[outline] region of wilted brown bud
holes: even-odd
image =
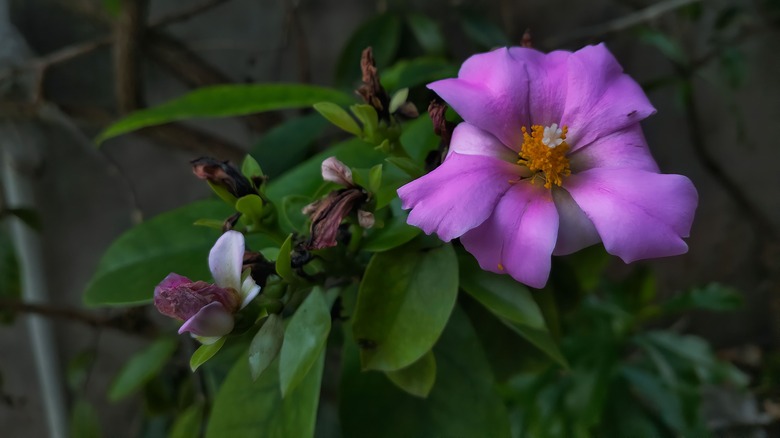
[[[264,288],[269,276],[276,273],[275,263],[268,260],[259,252],[246,251],[244,252],[243,261],[242,272],[247,269],[250,269],[250,274],[257,284]]]
[[[390,100],[386,91],[380,83],[380,77],[377,70],[373,56],[372,48],[368,47],[362,51],[361,62],[362,80],[363,84],[356,90],[366,103],[370,105],[376,110],[380,120],[389,120],[389,104]]]
[[[353,187],[331,192],[328,196],[312,204],[305,209],[311,212],[310,238],[305,249],[316,250],[336,246],[339,226],[344,218],[364,203],[367,199],[367,195],[361,188]]]
[[[251,182],[236,168],[227,162],[223,162],[209,157],[202,157],[192,161],[193,172],[198,178],[207,180],[213,184],[220,186],[226,189],[229,193],[238,198],[251,194],[258,194]]]
[[[456,124],[446,120],[446,116],[447,105],[442,101],[438,99],[433,99],[429,105],[428,110],[433,126],[434,131],[441,139],[439,147],[436,151],[431,151],[426,158],[426,170],[429,171],[434,169],[440,165],[447,153]]]

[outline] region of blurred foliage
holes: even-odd
[[[708,436],[701,408],[704,389],[717,386],[740,390],[748,384],[745,374],[716,357],[704,339],[677,332],[674,321],[687,311],[732,311],[743,303],[739,292],[716,282],[663,299],[652,272],[641,263],[622,276],[609,273],[611,260],[600,245],[555,261],[549,286],[535,292],[507,277],[482,271],[458,243],[443,243],[409,226],[394,192],[400,185],[425,171],[426,158],[440,146],[425,110],[432,96],[422,85],[458,73],[458,64],[440,18],[392,7],[364,22],[349,38],[337,61],[333,88],[293,84],[225,85],[196,90],[158,106],[137,112],[105,129],[98,141],[143,128],[182,119],[235,116],[264,111],[290,110],[289,117],[254,143],[241,171],[258,178],[257,193],[237,198],[218,186],[212,186],[221,198],[193,203],[153,218],[126,232],[107,250],[83,297],[89,306],[125,306],[149,303],[155,285],[171,270],[197,280],[208,280],[207,255],[226,219],[236,212],[243,214],[234,227],[247,234],[247,249],[259,251],[276,266],[260,298],[238,316],[233,334],[193,350],[190,339],[162,337],[136,354],[118,373],[106,397],[113,402],[135,394],[143,399],[144,415],[140,436],[256,436],[303,437],[316,435],[353,437],[374,436],[607,437]],[[745,82],[750,67],[738,43],[751,28],[748,7],[732,2],[706,6],[700,2],[675,11],[673,23],[708,23],[704,52],[693,53],[682,35],[652,21],[630,29],[636,42],[655,48],[674,68],[673,74],[649,82],[648,87],[674,87],[682,95],[691,92],[692,78],[702,76],[726,90],[725,101]],[[336,188],[321,178],[321,162],[333,155],[350,167],[356,183],[368,192],[376,225],[363,233],[352,216],[341,228],[349,237],[339,247],[300,254],[297,249],[309,226],[300,209]],[[82,390],[94,358],[88,351],[72,361],[68,375],[73,399],[72,436],[100,436],[100,422]],[[360,83],[359,58],[366,46],[371,46],[383,85],[393,97],[388,119],[370,105],[356,104],[346,92]],[[481,11],[460,7],[454,12],[457,29],[475,52],[511,43],[510,37]],[[18,269],[8,237],[0,233],[0,275],[2,298],[19,296]],[[423,114],[413,121],[392,113],[408,98]],[[769,394],[779,380],[774,357],[774,373],[766,373],[759,385]],[[780,1],[761,3],[767,21],[780,17]],[[104,7],[116,18],[122,2],[105,0]],[[310,256],[309,263],[295,264],[302,256]]]

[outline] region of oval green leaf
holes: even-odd
[[[274,362],[256,381],[252,381],[248,361],[245,356],[239,358],[227,376],[216,396],[206,432],[206,438],[255,438],[259,436],[268,438],[313,437],[315,428],[324,360],[324,354],[320,354],[313,365],[300,384],[282,399],[279,389],[278,360]]]
[[[386,373],[387,377],[397,386],[408,393],[417,397],[426,398],[430,392],[434,385],[436,376],[436,364],[435,357],[432,351],[429,351],[420,359],[408,367],[395,371],[390,371]]]
[[[157,106],[135,112],[105,129],[98,137],[96,141],[100,143],[110,138],[142,128],[187,119],[237,116],[267,111],[297,108],[305,108],[322,101],[345,103],[352,101],[350,97],[340,91],[318,86],[299,84],[263,84],[237,85],[220,85],[201,88]]]
[[[195,222],[205,217],[226,218],[232,214],[232,210],[221,202],[210,200],[191,204],[155,217],[130,229],[113,242],[102,258],[94,275],[87,286],[83,300],[88,306],[109,305],[125,305],[145,303],[152,300],[154,287],[169,273],[174,272],[194,280],[208,280],[210,276],[207,260],[208,252],[220,234],[208,228],[191,226]]]
[[[249,357],[248,357],[252,379],[255,380],[263,373],[278,355],[281,348],[284,337],[284,326],[282,322],[282,318],[275,314],[270,314],[263,325],[253,339],[249,347]]]
[[[356,136],[360,136],[362,134],[362,130],[353,117],[345,110],[340,106],[331,102],[320,102],[313,105],[314,109],[326,119],[336,126],[343,130]]]
[[[279,366],[279,378],[282,397],[286,397],[305,377],[324,349],[331,326],[331,317],[329,309],[321,289],[318,287],[313,289],[292,317],[284,334],[284,341],[281,348]]]
[[[193,372],[197,370],[200,366],[212,358],[222,347],[225,343],[227,338],[223,336],[212,344],[205,344],[200,346],[192,355],[190,359],[190,367]]]
[[[495,389],[495,381],[476,334],[465,314],[456,307],[439,341],[434,348],[437,363],[436,382],[428,397],[424,399],[410,395],[389,382],[380,372],[361,372],[357,348],[348,338],[345,342],[340,397],[341,424],[344,438],[437,437],[477,437],[506,438],[510,436],[509,421],[504,403]]]
[[[458,268],[456,255],[451,245],[447,244],[432,249],[420,249],[409,245],[389,251],[375,254],[370,261],[360,286],[353,324],[353,334],[361,347],[361,360],[364,368],[391,371],[407,367],[419,359],[433,347],[445,326],[455,303],[458,287]]]
[[[507,275],[499,275],[482,270],[470,254],[461,251],[458,256],[460,267],[460,287],[484,306],[510,328],[563,366],[568,366],[563,355],[548,329],[540,308],[527,288]]]
[[[127,396],[140,389],[146,383],[156,376],[174,353],[179,341],[175,338],[163,338],[157,340],[148,347],[135,355],[130,360],[121,370],[109,389],[108,396],[109,400],[113,401],[117,401]]]

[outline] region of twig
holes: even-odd
[[[134,308],[113,317],[103,317],[79,309],[51,306],[46,304],[26,302],[20,300],[0,299],[0,309],[7,309],[17,314],[22,313],[34,314],[55,319],[61,319],[86,325],[97,328],[102,327],[109,328],[144,337],[155,337],[158,331],[155,325],[144,316],[142,308]]]
[[[207,0],[189,7],[157,18],[151,21],[149,25],[151,27],[163,27],[177,22],[184,21],[230,1],[231,0]]]
[[[581,28],[568,33],[548,38],[545,42],[545,47],[558,47],[582,39],[590,39],[621,31],[655,19],[660,16],[669,12],[702,1],[700,0],[666,0],[654,4],[648,7],[610,21],[600,24],[588,27]]]

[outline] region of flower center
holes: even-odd
[[[567,126],[560,127],[555,123],[549,126],[533,125],[530,132],[524,127],[522,128],[523,136],[523,142],[517,163],[525,166],[534,173],[531,179],[532,184],[538,175],[545,181],[544,186],[549,189],[554,184],[561,186],[562,178],[571,174],[568,160],[565,155],[570,146],[565,142],[567,131]]]

